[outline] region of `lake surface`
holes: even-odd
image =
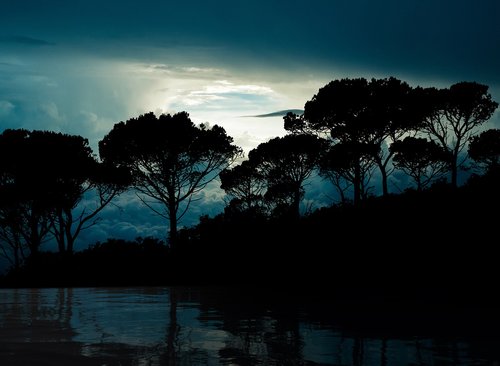
[[[254,294],[245,298],[222,289],[163,288],[64,288],[60,289],[0,289],[0,366],[33,365],[244,365],[487,365],[498,364],[500,357],[500,341],[490,332],[459,332],[461,328],[452,317],[441,327],[430,327],[435,321],[427,321],[425,313],[401,316],[400,322],[391,311],[374,313],[341,311],[324,304],[295,304],[290,298],[268,301],[265,295],[260,298]],[[438,320],[447,316],[445,308],[442,313],[429,315]],[[391,324],[383,325],[389,318]]]

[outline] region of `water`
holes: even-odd
[[[368,318],[352,322],[342,322],[343,316],[328,307],[297,305],[287,300],[282,303],[252,296],[240,298],[219,290],[179,288],[68,288],[64,289],[0,289],[0,366],[30,365],[219,365],[493,365],[500,360],[500,343],[495,336],[479,334],[472,336],[447,332],[433,335],[433,331],[414,327],[384,328],[384,320],[373,322]]]

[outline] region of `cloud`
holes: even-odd
[[[8,101],[4,100],[0,100],[0,117],[5,117],[9,115],[14,109],[15,108],[14,104]]]
[[[249,116],[249,117],[262,118],[277,117],[281,117],[286,115],[289,113],[293,113],[299,115],[303,114],[304,112],[304,110],[300,109],[286,109],[288,110],[283,110],[275,112],[271,112],[271,113],[257,115],[253,116]]]
[[[238,85],[226,80],[217,80],[212,84],[205,87],[204,90],[192,92],[193,95],[200,94],[198,95],[209,94],[240,94],[267,95],[275,93],[270,87],[266,86],[255,85],[249,84],[242,84]]]
[[[55,121],[56,121],[60,122],[65,120],[65,118],[61,115],[57,106],[54,102],[47,102],[49,103],[41,104],[40,107],[40,111]]]
[[[56,44],[51,42],[40,39],[30,37],[22,36],[10,36],[8,37],[4,37],[0,38],[0,43],[6,43],[22,45],[29,46],[53,46]]]
[[[179,95],[173,98],[176,103],[173,105],[191,107],[195,106],[208,105],[214,108],[221,109],[225,109],[229,108],[234,109],[236,105],[240,108],[249,103],[255,102],[262,103],[267,99],[275,95],[273,89],[267,86],[251,84],[238,84],[225,80],[217,80],[196,90],[186,90]]]
[[[172,78],[193,79],[212,79],[224,77],[228,75],[224,69],[213,67],[208,67],[197,65],[188,66],[171,64],[140,63],[133,66],[135,72],[139,74],[144,74],[159,73],[160,76]]]

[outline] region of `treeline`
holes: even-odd
[[[479,133],[480,127],[491,117],[498,105],[492,99],[487,86],[473,82],[463,82],[444,89],[413,87],[395,78],[382,79],[345,79],[333,81],[321,88],[305,106],[303,115],[289,114],[283,119],[288,135],[261,144],[248,154],[248,158],[239,165],[234,164],[243,154],[221,126],[195,125],[186,112],[157,116],[150,113],[116,124],[99,144],[99,160],[94,154],[85,138],[44,131],[6,130],[0,136],[0,251],[17,272],[24,262],[33,262],[39,255],[40,244],[50,239],[56,239],[60,256],[66,258],[73,253],[73,245],[80,232],[95,225],[99,212],[119,194],[129,189],[136,189],[144,204],[169,222],[168,250],[178,253],[179,258],[210,258],[215,267],[228,265],[208,253],[224,237],[225,244],[220,246],[237,256],[238,239],[250,245],[241,246],[254,261],[262,260],[262,252],[270,249],[256,244],[260,241],[281,248],[286,240],[275,228],[285,229],[318,216],[300,219],[300,206],[305,193],[307,180],[316,173],[331,182],[338,192],[339,201],[335,209],[361,228],[365,221],[356,219],[361,214],[364,203],[373,201],[373,176],[378,171],[384,202],[390,202],[389,179],[396,169],[412,178],[416,191],[422,191],[449,174],[449,186],[456,189],[458,171],[465,166],[484,173],[497,171],[500,155],[500,130],[489,130]],[[178,231],[178,222],[187,212],[195,196],[213,180],[218,179],[230,199],[224,213],[213,219],[203,218],[195,229]],[[294,237],[286,237],[288,241],[307,243],[311,237],[321,241],[319,235],[311,235],[312,223]],[[312,261],[315,257],[314,250],[296,247],[297,253],[302,252]],[[227,233],[215,235],[218,226]],[[333,219],[326,227],[338,227]],[[213,233],[208,236],[200,235],[200,230]]]

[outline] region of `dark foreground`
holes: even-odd
[[[73,254],[42,252],[29,256],[21,267],[0,278],[0,287],[151,286],[191,285],[249,285],[286,287],[371,288],[375,290],[399,292],[419,288],[431,289],[457,298],[479,300],[489,303],[496,294],[492,289],[496,287],[498,275],[497,245],[499,238],[497,211],[500,204],[500,170],[495,170],[484,176],[474,176],[462,187],[455,189],[445,184],[438,184],[423,192],[409,191],[402,194],[370,198],[357,205],[343,205],[319,209],[304,217],[288,216],[266,217],[252,211],[237,212],[229,210],[213,218],[201,217],[198,225],[181,231],[174,245],[167,246],[160,239],[148,238],[131,241],[110,239]]]
[[[461,307],[446,305],[430,308],[397,304],[397,296],[386,302],[372,301],[371,306],[364,306],[357,301],[355,293],[339,298],[335,294],[318,292],[306,299],[301,291],[263,290],[252,288],[232,288],[141,287],[131,288],[0,289],[0,365],[23,365],[208,365],[478,365],[490,365],[499,362],[500,337],[498,333],[500,318],[494,309]]]

